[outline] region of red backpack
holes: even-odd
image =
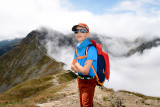
[[[87,55],[87,54],[89,47],[93,46],[96,47],[98,53],[97,62],[97,74],[96,72],[92,64],[92,66],[91,66],[95,74],[97,81],[97,85],[102,86],[105,81],[105,79],[109,80],[110,74],[110,68],[109,57],[107,52],[103,52],[102,49],[102,45],[97,43],[95,42],[97,41],[92,40],[92,44],[89,44],[86,49],[86,54],[84,56],[80,56],[77,54],[77,50],[76,49],[76,53],[78,57],[78,59],[75,58],[75,60],[82,59],[88,56]]]
[[[97,41],[92,40],[92,44],[88,45],[86,50],[86,54],[87,56],[87,52],[90,46],[95,46],[97,50],[98,54],[97,63],[97,74],[93,66],[92,64],[92,68],[96,76],[97,80],[97,85],[102,86],[105,81],[105,79],[109,80],[110,74],[110,68],[109,57],[107,52],[103,52],[102,49],[102,45],[97,43],[95,42]]]

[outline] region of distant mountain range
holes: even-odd
[[[0,56],[12,49],[14,47],[18,45],[21,40],[20,38],[15,38],[17,39],[9,40],[4,40],[0,41]]]

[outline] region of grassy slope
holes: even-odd
[[[65,95],[56,94],[56,92],[66,87],[66,82],[67,82],[74,79],[73,73],[71,72],[62,70],[52,75],[50,75],[40,78],[30,80],[17,85],[9,90],[5,92],[0,94],[0,103],[1,107],[7,107],[12,106],[19,107],[23,105],[23,107],[28,106],[33,106],[37,103],[42,103],[47,101],[48,100],[52,100],[57,99],[64,96]],[[51,80],[55,79],[55,75],[58,81],[59,85],[54,86],[53,81]]]

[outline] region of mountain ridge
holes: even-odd
[[[9,51],[5,54],[1,56],[0,57],[1,62],[0,67],[1,82],[0,83],[0,92],[2,92],[8,89],[9,89],[15,85],[20,83],[23,81],[37,77],[48,75],[60,70],[61,70],[64,64],[61,62],[57,62],[47,56],[43,47],[37,41],[38,36],[39,36],[37,32],[33,31],[27,35],[27,37],[22,40],[19,45],[18,45],[11,50]]]

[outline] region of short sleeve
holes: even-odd
[[[89,49],[87,55],[87,60],[92,60],[97,61],[98,54],[97,53],[97,49],[93,46],[89,47]]]

